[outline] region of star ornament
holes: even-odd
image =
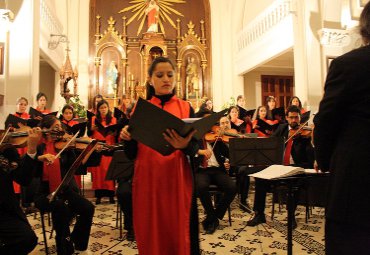
[[[155,0],[155,3],[159,6],[158,15],[158,24],[162,32],[165,33],[164,22],[169,22],[172,27],[176,29],[176,24],[170,16],[173,14],[179,16],[184,17],[184,15],[175,9],[173,8],[174,4],[182,4],[187,2],[184,0]],[[147,16],[146,14],[146,10],[152,0],[131,0],[129,6],[119,11],[118,13],[122,13],[129,12],[133,13],[133,16],[128,20],[127,25],[129,25],[132,21],[137,20],[141,20],[140,24],[137,31],[137,37],[142,30]]]

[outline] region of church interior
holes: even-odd
[[[287,0],[153,0],[0,0],[0,129],[5,133],[7,116],[16,110],[18,97],[25,97],[28,101],[28,107],[36,107],[37,102],[36,95],[42,91],[47,97],[47,108],[60,114],[64,105],[72,102],[77,108],[77,117],[86,118],[86,110],[93,108],[95,95],[102,95],[112,109],[121,105],[126,98],[135,103],[140,97],[145,99],[148,80],[148,69],[153,60],[160,56],[169,58],[175,64],[175,91],[177,97],[189,102],[196,113],[208,99],[212,101],[214,110],[219,111],[235,104],[238,96],[242,95],[245,100],[244,109],[255,109],[265,104],[266,99],[271,96],[275,98],[277,107],[286,107],[293,96],[299,97],[304,109],[316,113],[323,95],[325,81],[331,61],[337,57],[363,45],[357,28],[360,12],[368,0],[319,0],[315,1]],[[230,206],[230,214],[226,214],[214,234],[204,233],[200,225],[200,246],[202,254],[286,254],[289,248],[287,244],[287,204],[275,200],[270,192],[266,202],[267,223],[251,227],[246,225],[251,215],[240,209],[236,197]],[[127,240],[120,211],[117,205],[103,199],[101,203],[96,205],[88,249],[77,254],[139,254],[135,242]],[[321,202],[313,206],[299,205],[295,213],[298,226],[293,231],[293,254],[325,254],[324,228],[325,222],[325,211]],[[31,254],[47,254],[39,213],[35,212],[26,215],[38,237],[38,244]],[[48,254],[57,254],[52,229],[45,214]],[[84,178],[84,196],[94,202],[91,176],[89,172]],[[205,211],[198,200],[199,221],[205,218]],[[253,205],[254,189],[253,180],[248,197],[249,203]]]

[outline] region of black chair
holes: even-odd
[[[217,197],[223,195],[223,191],[221,190],[220,189],[217,185],[211,184],[209,187],[209,192],[213,198],[214,203],[217,203]],[[232,226],[231,212],[231,208],[229,205],[228,210],[228,215],[229,225]]]

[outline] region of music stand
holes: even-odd
[[[113,153],[112,159],[110,164],[106,175],[105,180],[108,180],[119,181],[123,179],[127,180],[127,181],[132,178],[134,171],[134,161],[127,158],[126,154],[124,150],[118,150]],[[119,210],[118,203],[118,199],[117,202],[117,216],[116,227],[119,219],[119,223],[120,225],[119,229],[120,235],[119,239],[122,240],[123,231],[122,228],[122,212],[120,208]]]
[[[114,181],[122,179],[129,179],[132,177],[134,168],[134,161],[127,158],[126,153],[122,150],[116,150],[112,156],[112,160],[110,164],[106,175],[105,180],[112,180]]]
[[[253,165],[260,166],[267,166],[275,164],[281,164],[283,160],[284,146],[284,137],[271,137],[269,138],[248,138],[244,139],[236,138],[231,138],[229,142],[230,154],[230,162],[231,166]]]

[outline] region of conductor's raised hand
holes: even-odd
[[[191,132],[185,137],[180,136],[175,130],[171,129],[167,129],[165,133],[163,133],[164,138],[173,148],[178,149],[183,149],[187,147],[194,134],[198,131],[194,130]]]
[[[124,140],[129,141],[132,139],[130,132],[128,130],[129,126],[127,125],[123,128],[122,129],[120,133],[120,138]]]

